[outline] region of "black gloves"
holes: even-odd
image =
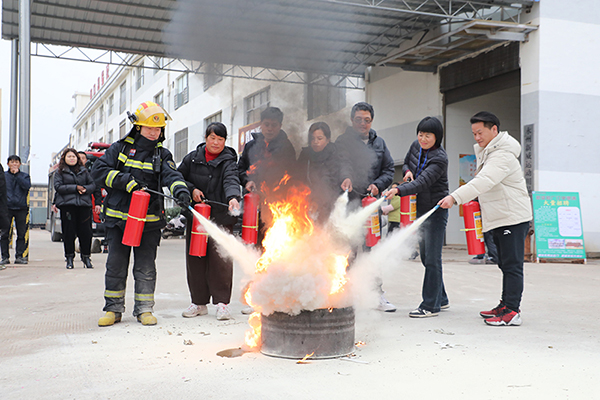
[[[180,207],[187,210],[191,203],[191,198],[188,192],[184,191],[181,191],[177,196],[178,201],[177,202]]]

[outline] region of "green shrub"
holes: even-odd
[[[168,208],[165,210],[165,214],[167,222],[176,217],[180,214],[181,208],[182,207],[174,206],[176,207]]]

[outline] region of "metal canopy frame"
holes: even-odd
[[[128,54],[141,54],[165,58],[166,62],[149,67],[185,72],[205,73],[204,63],[224,64],[222,76],[306,84],[308,75],[319,83],[354,89],[364,89],[361,79],[367,66],[384,65],[434,72],[436,67],[448,61],[443,51],[428,56],[428,63],[423,63],[423,44],[418,42],[410,52],[401,48],[415,39],[438,31],[445,36],[437,41],[429,41],[429,50],[443,39],[451,41],[465,33],[478,40],[490,35],[490,29],[477,33],[453,28],[476,21],[493,21],[502,25],[520,24],[521,13],[528,11],[535,1],[501,0],[460,1],[456,0],[294,0],[219,0],[95,0],[31,0],[31,41],[36,43],[31,55],[127,66]],[[209,51],[202,47],[182,45],[177,54],[171,53],[175,25],[181,23],[181,34],[198,32],[199,21],[194,12],[216,19],[218,28],[225,24],[222,31],[232,32],[230,39],[206,36],[205,41],[215,40],[222,47],[217,51]],[[2,38],[18,39],[18,0],[3,0]],[[530,30],[522,29],[519,36],[499,35],[473,48],[462,45],[461,55],[497,44],[498,40],[522,40]],[[90,49],[104,50],[99,56]],[[264,38],[269,38],[273,43],[261,43]],[[509,31],[497,25],[494,30]],[[253,51],[245,51],[250,42]],[[450,48],[447,43],[440,45]]]

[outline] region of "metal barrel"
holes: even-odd
[[[334,358],[348,355],[354,351],[355,327],[355,316],[353,307],[344,308],[319,309],[312,311],[302,311],[300,314],[293,316],[279,311],[267,316],[261,315],[262,327],[261,333],[262,341],[261,352],[266,355],[283,358],[300,359],[314,352],[310,359],[317,359]]]

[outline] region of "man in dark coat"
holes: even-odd
[[[342,189],[349,191],[349,196],[352,203],[351,207],[359,207],[361,198],[369,194],[376,196],[393,183],[394,171],[394,162],[384,140],[377,136],[376,132],[371,127],[374,117],[374,108],[366,102],[359,102],[352,107],[351,114],[351,120],[352,126],[347,128],[345,133],[338,137],[335,143],[339,150],[342,160],[352,171],[351,181],[345,180],[342,184]],[[378,310],[388,312],[396,312],[396,307],[385,299],[381,278],[376,278],[378,288],[381,294]]]
[[[114,143],[92,166],[92,175],[97,185],[105,187],[108,192],[103,204],[106,233],[109,249],[106,266],[104,299],[106,315],[99,319],[98,326],[109,326],[120,321],[125,308],[125,292],[129,261],[132,247],[122,244],[123,235],[133,192],[144,188],[162,192],[164,185],[185,207],[191,203],[191,197],[183,177],[177,170],[170,151],[162,146],[167,117],[165,111],[157,104],[150,101],[141,104],[130,118],[135,125],[126,137]],[[156,273],[155,258],[161,235],[160,229],[166,225],[162,195],[151,194],[150,201],[140,245],[133,248],[134,256],[133,274],[135,281],[135,300],[133,314],[143,325],[155,325],[157,321],[153,314]]]
[[[238,171],[241,185],[247,192],[261,190],[263,181],[267,189],[273,190],[284,176],[286,172],[290,172],[295,165],[296,159],[296,152],[286,133],[282,129],[283,113],[279,108],[269,107],[261,112],[260,133],[252,133],[253,139],[246,144],[238,163]],[[260,245],[264,236],[264,222],[268,217],[268,209],[264,208],[261,213],[257,243]]]
[[[8,210],[7,205],[7,201],[6,180],[3,168],[0,163],[0,233],[9,230]],[[0,270],[6,269],[6,264],[4,258],[0,263]]]
[[[12,226],[12,220],[15,220],[17,235],[15,257],[15,264],[27,264],[29,250],[28,241],[29,219],[29,205],[28,201],[29,191],[31,187],[30,177],[27,173],[20,171],[21,163],[20,157],[16,155],[12,155],[8,157],[8,165],[9,169],[5,173],[9,227]],[[4,265],[9,263],[9,243],[10,229],[3,229],[0,242],[2,257],[0,264]]]
[[[351,114],[352,125],[347,128],[345,133],[339,136],[335,143],[339,150],[343,160],[352,170],[351,182],[344,181],[343,189],[351,192],[351,199],[358,200],[369,193],[376,196],[392,183],[394,175],[394,162],[384,140],[377,136],[376,130],[370,129],[374,118],[374,109],[369,103],[359,102],[352,107]]]

